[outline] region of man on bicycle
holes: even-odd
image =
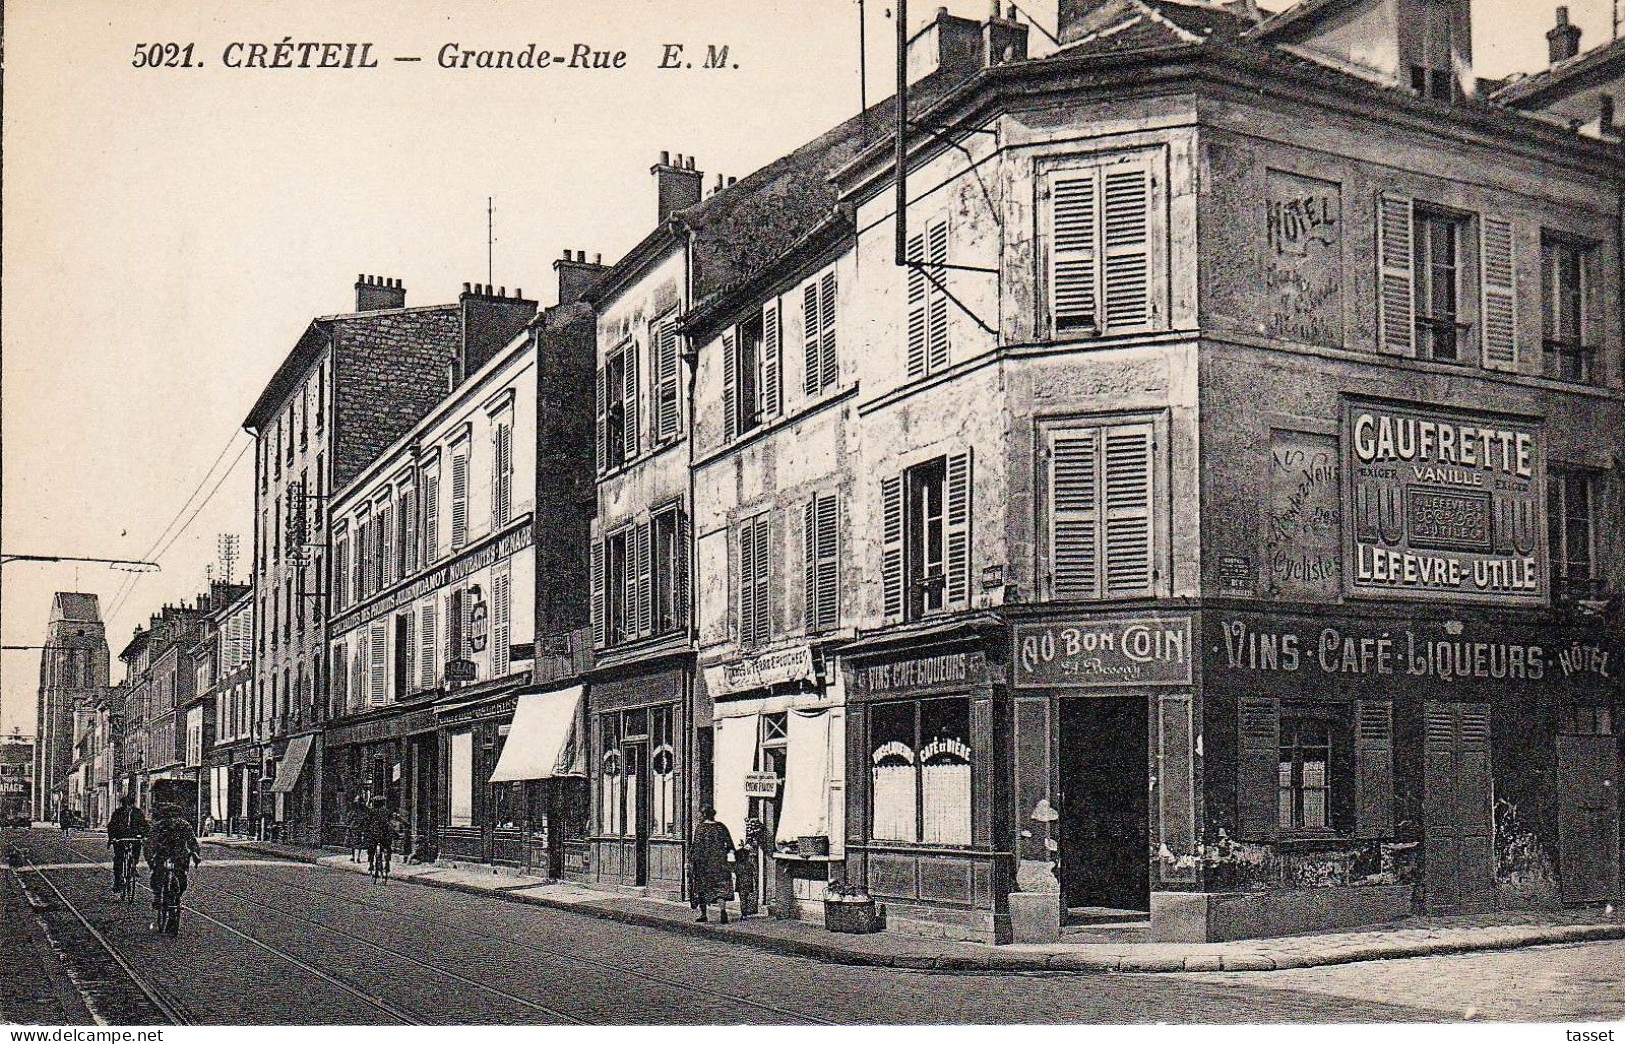
[[[151,886],[155,916],[153,931],[158,930],[158,916],[166,876],[171,873],[175,874],[176,898],[185,891],[186,883],[186,872],[190,864],[200,861],[200,849],[193,826],[178,806],[167,804],[156,807],[153,825],[147,839],[146,856],[151,873]]]
[[[136,805],[133,793],[125,793],[120,800],[120,806],[111,816],[108,826],[108,844],[113,853],[113,890],[115,895],[122,894],[135,868],[141,845],[148,832],[148,823],[145,816]]]

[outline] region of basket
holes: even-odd
[[[797,854],[803,857],[825,856],[829,855],[829,838],[825,835],[810,835],[797,837]]]

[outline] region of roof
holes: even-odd
[[[95,622],[100,623],[98,595],[92,593],[58,592],[54,595],[51,621]]]
[[[1523,103],[1531,103],[1537,99],[1563,95],[1569,90],[1587,89],[1597,80],[1606,79],[1610,71],[1625,76],[1625,36],[1620,38],[1527,76],[1517,78],[1494,91],[1490,97],[1498,103],[1516,107]]]
[[[1072,37],[1055,53],[1069,55],[1107,53],[1196,44],[1212,39],[1234,39],[1255,24],[1252,20],[1213,5],[1172,0],[1106,0],[1068,27]]]
[[[1356,0],[1303,0],[1295,5],[1265,19],[1252,33],[1259,38],[1267,38],[1312,16],[1350,6]]]

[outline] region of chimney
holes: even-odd
[[[536,314],[539,303],[524,297],[522,289],[518,288],[510,295],[504,286],[465,283],[458,300],[462,323],[462,354],[455,371],[448,379],[452,388],[480,369],[497,352],[524,328]]]
[[[980,69],[984,59],[983,27],[976,20],[950,15],[946,7],[939,7],[934,20],[909,39],[907,50],[907,78],[911,85],[935,72],[954,82],[964,80]]]
[[[1028,38],[1028,27],[1016,20],[1016,8],[1012,3],[1004,16],[1000,16],[1001,0],[992,0],[989,20],[982,26],[983,38],[982,48],[986,63],[989,67],[1014,61],[1022,61],[1027,58]]]
[[[1545,34],[1549,45],[1550,64],[1554,65],[1575,57],[1579,52],[1579,45],[1581,30],[1578,26],[1572,25],[1569,20],[1569,10],[1567,6],[1557,6],[1556,11],[1556,26]]]
[[[359,275],[355,284],[356,300],[356,312],[362,312],[389,309],[405,308],[405,291],[400,279],[390,279],[368,275]]]
[[[674,213],[692,206],[701,200],[703,188],[703,173],[695,169],[693,157],[685,157],[679,153],[673,158],[670,152],[662,150],[658,163],[651,167],[651,173],[655,176],[657,192],[657,222],[663,222]]]
[[[561,258],[552,264],[558,275],[558,305],[574,304],[595,284],[606,268],[601,261],[601,254],[596,254],[592,262],[587,261],[585,251],[578,251],[572,256],[570,249],[565,249]]]

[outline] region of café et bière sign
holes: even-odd
[[[1348,501],[1344,573],[1350,594],[1393,598],[1471,600],[1508,604],[1542,604],[1547,595],[1544,507],[1544,448],[1542,427],[1529,419],[1352,400],[1345,406],[1344,433]]]

